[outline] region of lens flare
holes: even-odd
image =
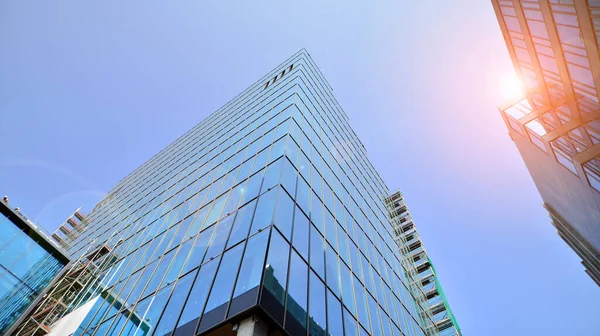
[[[507,101],[516,100],[520,98],[524,97],[524,88],[522,83],[519,77],[513,72],[507,74],[502,77],[500,87],[504,100]]]

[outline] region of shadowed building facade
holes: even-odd
[[[539,191],[557,232],[581,258],[586,271],[595,282],[600,286],[600,57],[598,41],[600,34],[600,2],[593,0],[516,0],[510,1],[492,0],[497,17],[515,69],[522,79],[526,90],[525,97],[499,108],[508,127],[510,136],[516,144]]]
[[[76,239],[60,237],[74,260],[100,249],[106,251],[98,258],[87,258],[100,265],[93,278],[81,293],[69,312],[93,297],[95,301],[76,330],[75,335],[311,335],[425,335],[424,321],[410,287],[411,283],[398,255],[385,201],[388,189],[367,158],[365,149],[349,125],[348,118],[334,98],[332,89],[305,50],[301,50],[126,177],[86,216],[88,225]]]

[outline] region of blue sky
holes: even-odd
[[[402,188],[448,298],[465,335],[598,335],[600,331],[597,321],[600,291],[584,273],[579,260],[554,232],[531,179],[496,109],[508,96],[501,84],[513,70],[490,2],[478,0],[458,1],[323,2],[233,1],[181,1],[169,3],[155,1],[39,2],[23,0],[0,2],[0,132],[3,144],[0,154],[0,191],[38,223],[52,231],[78,206],[88,211],[123,177],[300,48],[305,47],[325,74],[374,164],[390,188]]]

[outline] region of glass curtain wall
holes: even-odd
[[[120,259],[103,276],[104,295],[88,315],[76,335],[188,335],[205,332],[245,311],[259,305],[283,328],[292,335],[424,335],[413,298],[407,288],[404,272],[398,258],[384,201],[388,189],[367,159],[365,150],[348,123],[348,119],[333,97],[331,89],[306,51],[302,50],[166,148],[123,180],[89,215],[88,238],[104,241],[112,236]],[[74,244],[71,254],[79,255],[90,242],[82,239]]]

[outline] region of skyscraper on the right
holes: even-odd
[[[524,85],[525,94],[523,98],[500,107],[501,114],[508,127],[510,136],[516,144],[543,199],[544,204],[558,233],[581,258],[587,274],[600,286],[600,55],[599,51],[600,27],[600,0],[491,0],[514,66]]]

